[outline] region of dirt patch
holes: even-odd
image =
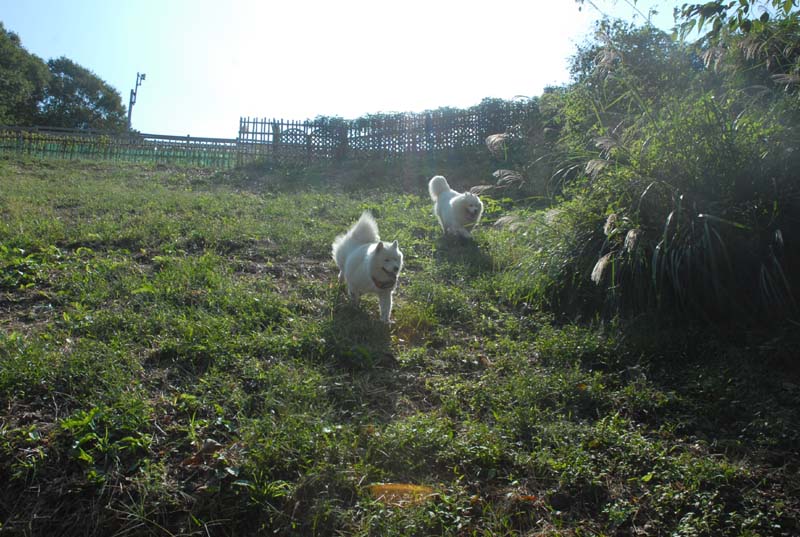
[[[338,270],[331,260],[302,257],[270,261],[263,259],[242,259],[235,268],[235,272],[244,277],[254,278],[259,277],[272,277],[279,291],[283,293],[288,292],[299,281],[331,282],[336,283]]]
[[[56,312],[52,304],[52,298],[47,293],[40,290],[28,289],[22,289],[11,293],[5,292],[0,294],[0,325],[7,333],[18,332],[26,335],[34,331],[48,327],[55,320]]]

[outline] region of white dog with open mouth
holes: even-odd
[[[445,234],[451,234],[469,239],[471,235],[467,227],[476,225],[479,221],[483,211],[483,204],[477,195],[469,192],[460,193],[451,189],[445,177],[438,174],[429,181],[428,188],[430,196],[434,203],[434,212]]]
[[[378,295],[381,321],[389,324],[392,305],[392,297],[403,262],[403,255],[396,240],[391,243],[383,243],[379,237],[377,224],[369,212],[364,212],[356,223],[346,233],[336,237],[332,245],[332,256],[339,269],[339,282],[345,281],[350,296],[356,304],[362,294],[373,293]]]

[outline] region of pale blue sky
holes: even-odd
[[[235,138],[240,116],[300,119],[329,115],[350,118],[377,112],[416,112],[445,106],[469,107],[488,97],[539,96],[545,86],[568,82],[567,61],[601,14],[587,3],[580,12],[574,0],[339,0],[0,0],[0,20],[21,38],[24,48],[45,60],[65,56],[94,72],[119,91],[126,106],[138,72],[147,73],[133,110],[133,128],[148,133]],[[680,2],[639,0],[636,4],[643,13],[653,4],[660,10],[656,25],[668,30],[672,25],[672,7]],[[607,14],[630,19],[635,13],[625,0],[597,0],[592,3]]]

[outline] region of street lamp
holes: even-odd
[[[138,88],[145,79],[145,73],[140,74],[137,72],[135,88],[130,91],[130,98],[128,112],[128,128],[131,129],[131,118],[133,106],[136,102]]]

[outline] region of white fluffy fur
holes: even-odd
[[[471,235],[467,227],[476,225],[480,220],[483,210],[483,205],[478,196],[469,192],[460,193],[451,189],[445,177],[438,175],[429,180],[428,188],[430,196],[434,203],[434,212],[445,234],[451,234],[469,239]]]
[[[339,269],[339,281],[346,283],[350,297],[357,303],[362,294],[373,293],[378,295],[381,321],[389,323],[392,306],[392,297],[403,262],[403,255],[399,248],[397,241],[386,243],[380,241],[377,224],[369,212],[364,212],[356,223],[346,233],[336,237],[332,245],[332,256]]]

